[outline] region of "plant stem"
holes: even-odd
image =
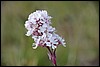
[[[56,59],[56,53],[55,55],[56,49],[53,50],[55,51],[51,50],[50,49],[48,46],[47,48],[49,52],[48,56],[49,54],[49,58],[52,62],[54,66],[57,66]]]
[[[53,55],[54,53],[54,59],[55,63],[54,66],[57,66],[56,61],[56,53],[55,55],[56,50],[55,48]]]

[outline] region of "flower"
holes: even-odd
[[[62,44],[64,47],[66,43],[63,42],[66,41],[54,32],[56,32],[55,29],[55,27],[54,29],[51,25],[50,27],[51,21],[51,19],[52,17],[48,15],[46,10],[36,10],[36,12],[31,13],[28,18],[28,19],[25,23],[25,27],[28,31],[27,30],[26,36],[32,36],[32,39],[34,39],[35,43],[34,42],[32,46],[34,50],[35,49],[39,46],[48,47],[49,47],[53,49],[56,49],[58,45]]]

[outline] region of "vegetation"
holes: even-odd
[[[27,30],[25,29],[24,24],[27,19],[29,14],[38,9],[43,9],[47,10],[50,15],[50,16],[54,17],[52,19],[52,26],[54,26],[56,28],[57,32],[57,34],[61,35],[66,41],[66,47],[60,46],[58,47],[56,52],[57,56],[57,65],[60,66],[71,66],[75,65],[79,66],[82,65],[86,66],[91,65],[99,65],[99,2],[97,1],[92,2],[92,1],[69,1],[2,1],[1,4],[1,65],[4,66],[26,66],[53,66],[49,60],[47,54],[47,49],[45,48],[39,47],[35,50],[32,49],[32,43],[35,41],[30,37],[25,36]]]

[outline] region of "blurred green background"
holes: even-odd
[[[37,10],[38,9],[43,9],[47,10],[49,15],[53,17],[52,20],[52,26],[56,28],[57,32],[56,33],[63,37],[66,41],[67,45],[67,47],[60,46],[58,47],[56,52],[57,58],[57,62],[58,66],[71,66],[75,65],[79,66],[82,65],[86,66],[91,65],[96,66],[94,65],[99,65],[99,2],[97,1],[79,1],[81,2],[75,1],[1,1],[1,65],[12,66],[12,65],[21,66],[25,65],[28,66],[53,66],[51,62],[48,58],[47,54],[47,50],[46,48],[38,47],[36,50],[32,49],[32,45],[33,41],[31,37],[29,37],[25,36],[25,35],[27,31],[24,26],[25,21],[28,19],[29,14]]]

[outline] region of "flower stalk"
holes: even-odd
[[[49,52],[48,53],[49,58],[54,66],[57,66],[56,59],[56,53],[55,55],[56,49],[53,50],[48,47],[47,48]]]

